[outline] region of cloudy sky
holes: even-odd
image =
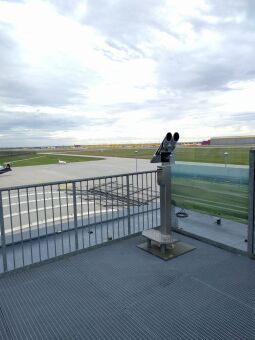
[[[160,141],[167,131],[179,131],[182,140],[193,140],[225,135],[255,135],[255,0],[63,0],[0,0],[0,147],[13,146],[33,146],[44,145],[141,142]]]

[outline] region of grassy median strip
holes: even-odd
[[[228,152],[227,160],[226,160],[228,164],[244,165],[248,165],[249,161],[249,151],[250,147],[189,147],[177,146],[175,153],[176,153],[176,160],[179,161],[195,162],[204,163],[214,163],[225,164],[224,152]],[[82,150],[65,151],[65,153],[76,154],[81,154],[94,156],[98,156],[123,157],[130,158],[151,159],[156,149],[144,148],[104,148],[106,149]]]
[[[0,156],[0,164],[9,163],[11,163],[11,167],[35,166],[38,165],[56,164],[60,161],[63,161],[67,163],[79,162],[94,161],[102,160],[103,158],[90,157],[84,156],[75,156],[47,154],[38,154],[31,157],[30,155],[16,156]]]

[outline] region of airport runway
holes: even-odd
[[[13,168],[12,172],[7,173],[0,176],[0,188],[42,183],[66,180],[79,179],[120,174],[134,172],[136,171],[136,160],[129,158],[120,158],[108,157],[103,160],[91,161],[61,164],[34,166],[21,167]],[[151,164],[150,160],[138,159],[137,162],[137,170],[140,171],[155,170],[158,164]]]

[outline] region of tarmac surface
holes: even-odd
[[[103,160],[80,162],[60,164],[33,166],[19,167],[15,168],[10,172],[0,176],[0,188],[17,186],[43,183],[76,179],[80,179],[94,177],[123,174],[125,173],[136,172],[136,159],[126,158],[107,157]],[[158,164],[151,164],[149,160],[139,159],[137,161],[137,171],[156,170]]]

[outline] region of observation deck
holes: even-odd
[[[254,261],[245,256],[235,254],[191,238],[178,234],[178,238],[194,246],[196,250],[169,261],[164,261],[143,251],[136,246],[145,239],[141,236],[109,242],[106,246],[99,246],[85,252],[27,270],[17,271],[0,278],[0,321],[1,339],[147,339],[235,339],[250,340],[255,338],[255,272]]]

